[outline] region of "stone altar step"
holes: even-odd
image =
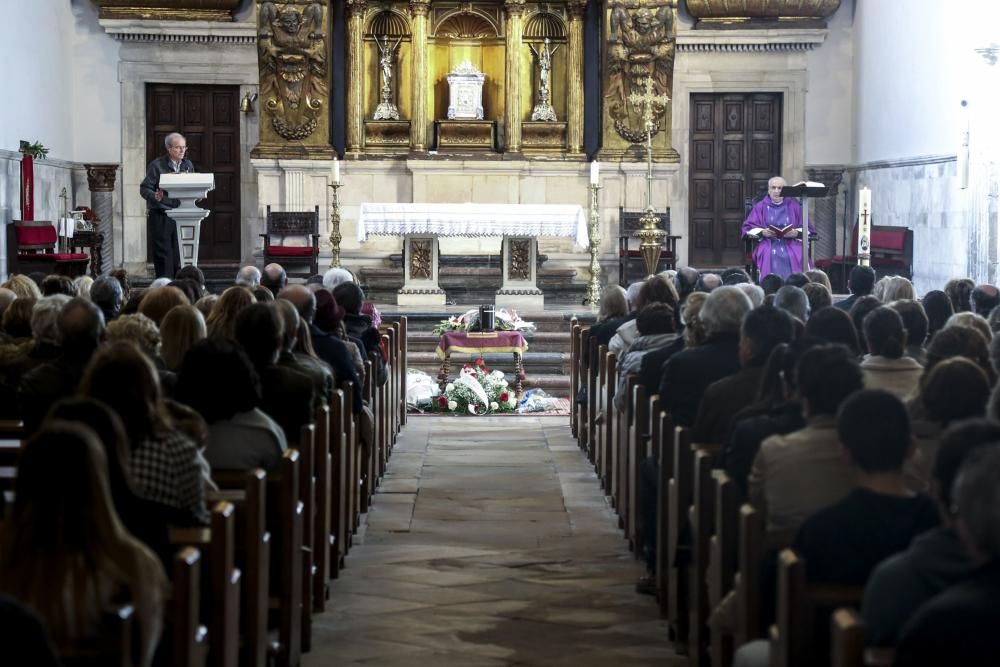
[[[570,344],[570,334],[566,332],[536,332],[525,336],[528,343],[529,352],[568,352]],[[409,332],[408,340],[409,350],[426,351],[432,351],[436,350],[440,337],[428,331]]]
[[[384,321],[396,321],[400,315],[407,315],[409,333],[422,332],[429,333],[440,321],[452,316],[456,316],[479,307],[475,303],[452,306],[438,310],[418,310],[410,311],[398,309],[394,306],[384,306],[376,301]],[[592,324],[596,319],[595,314],[582,306],[579,310],[526,311],[518,313],[523,320],[536,324],[536,333],[564,333],[568,336],[571,330],[571,321],[575,316],[581,324]],[[569,351],[568,337],[565,350]]]

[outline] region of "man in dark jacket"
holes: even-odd
[[[171,133],[164,139],[167,155],[157,158],[148,165],[146,175],[140,186],[140,195],[146,200],[148,212],[148,231],[152,240],[155,277],[174,277],[180,267],[179,249],[175,222],[166,214],[166,210],[177,208],[180,204],[179,200],[170,197],[166,191],[159,187],[160,176],[165,173],[185,173],[195,171],[191,161],[186,159],[187,143],[183,135],[176,133]]]

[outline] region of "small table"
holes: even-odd
[[[96,231],[76,231],[71,239],[67,240],[70,248],[70,252],[76,252],[81,251],[85,248],[89,248],[90,258],[90,275],[95,279],[101,275],[103,258],[102,251],[104,240],[104,235]]]
[[[515,365],[515,392],[519,397],[522,393],[522,383],[525,378],[522,356],[528,349],[528,344],[520,331],[470,332],[450,331],[442,334],[436,351],[438,358],[442,360],[441,370],[438,376],[439,386],[443,393],[448,382],[451,352],[466,353],[476,355],[487,353],[513,353]]]

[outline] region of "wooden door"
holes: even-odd
[[[692,94],[690,104],[691,131],[689,193],[689,264],[698,268],[738,266],[743,264],[743,245],[739,231],[745,217],[744,200],[766,190],[767,180],[781,171],[781,135],[782,95],[778,93],[714,93],[710,94]]]
[[[237,263],[241,259],[240,202],[239,97],[237,86],[146,84],[147,163],[165,154],[164,138],[172,132],[181,132],[185,137],[189,148],[186,157],[192,161],[196,171],[215,173],[215,190],[210,193],[204,206],[212,212],[201,224],[199,262]],[[152,258],[151,244],[147,243],[147,257]]]

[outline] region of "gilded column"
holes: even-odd
[[[567,70],[568,81],[567,100],[567,151],[571,154],[581,154],[583,150],[584,118],[583,109],[583,23],[586,12],[586,0],[571,0],[568,6],[569,16],[569,44]]]
[[[363,67],[364,63],[363,46],[363,20],[368,0],[346,0],[348,13],[347,36],[348,47],[347,62],[347,88],[346,151],[360,153],[363,145],[363,86],[364,76]]]
[[[505,128],[505,152],[516,153],[521,152],[521,72],[522,24],[525,0],[505,0],[506,18],[506,75]]]
[[[427,48],[427,28],[430,0],[410,0],[411,18],[411,42],[412,56],[411,85],[412,97],[411,101],[412,113],[410,128],[411,136],[411,151],[424,153],[427,149],[427,131],[428,127],[427,108],[428,63]]]
[[[111,271],[113,263],[113,245],[114,191],[118,164],[85,164],[88,180],[88,187],[91,193],[91,207],[98,219],[97,232],[103,235],[103,240],[101,246],[101,266],[97,267],[97,272],[103,274]]]

